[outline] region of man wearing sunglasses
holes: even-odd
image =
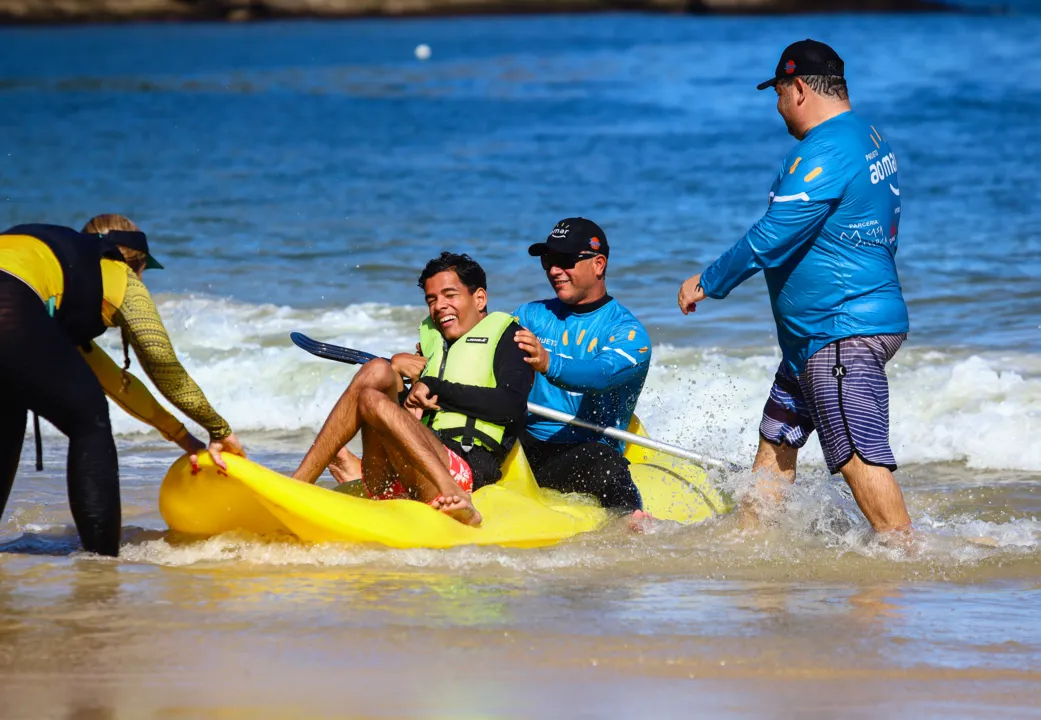
[[[609,248],[605,232],[594,222],[580,217],[559,221],[545,242],[531,244],[528,254],[539,257],[556,297],[523,305],[514,313],[523,329],[514,336],[536,373],[530,402],[566,412],[597,425],[627,429],[650,366],[651,342],[643,325],[624,307],[607,293],[606,282]],[[642,511],[642,502],[622,453],[621,443],[596,433],[529,414],[526,433],[520,439],[539,485],[566,492],[582,492],[596,495],[605,507],[628,513]]]

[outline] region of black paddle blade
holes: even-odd
[[[315,356],[348,364],[363,364],[378,357],[370,353],[323,342],[317,341],[299,332],[293,332],[289,334],[293,343],[302,349]]]

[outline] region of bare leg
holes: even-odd
[[[859,507],[876,532],[899,531],[910,538],[912,530],[911,522],[901,490],[891,471],[884,467],[867,464],[855,453],[840,471],[850,488]]]
[[[399,480],[422,502],[431,503],[454,518],[467,524],[476,525],[481,521],[480,515],[473,506],[467,493],[463,492],[450,474],[447,450],[432,432],[385,394],[370,388],[360,391],[358,404],[362,421],[365,427],[363,460],[366,477],[372,472],[388,477],[388,468],[378,466],[381,456],[386,457]],[[382,451],[370,463],[369,455],[376,438],[368,438],[375,432]]]
[[[379,431],[369,426],[363,426],[362,433],[363,454],[361,460],[363,470],[361,475],[366,488],[370,495],[379,497],[389,490],[394,482],[400,479],[392,463]]]
[[[764,509],[775,507],[783,501],[784,487],[795,482],[798,449],[784,443],[777,445],[769,442],[760,436],[759,445],[752,469],[758,476],[753,497],[749,498],[742,504],[739,517],[741,527],[748,528],[757,525]]]
[[[775,484],[777,480],[783,480],[790,484],[795,482],[798,449],[784,443],[776,445],[760,437],[759,445],[753,467],[753,472],[766,471],[774,478]]]
[[[359,409],[359,397],[364,390],[371,390],[390,396],[401,381],[386,360],[377,359],[364,364],[335,405],[309,451],[292,477],[313,484],[337,454],[360,430],[361,420]]]

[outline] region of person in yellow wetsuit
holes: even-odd
[[[153,383],[170,402],[209,433],[209,454],[222,467],[221,450],[244,456],[241,443],[180,364],[153,301],[140,277],[147,267],[162,267],[150,256],[146,236],[130,220],[116,214],[93,217],[80,233],[68,227],[41,224],[16,226],[0,234],[0,387],[5,401],[0,405],[0,515],[5,505],[18,468],[28,409],[44,417],[69,438],[68,489],[72,514],[85,550],[112,556],[118,555],[121,520],[117,460],[105,394],[136,418],[148,423],[192,455],[206,447],[152,397],[139,380],[128,372],[130,345]],[[120,369],[93,341],[109,327],[120,327],[124,344],[124,366]]]

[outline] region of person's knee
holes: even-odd
[[[365,363],[352,381],[350,387],[355,389],[359,392],[364,389],[372,388],[382,392],[396,383],[396,375],[388,360],[381,358],[376,358]]]
[[[886,466],[865,461],[858,452],[852,452],[849,457],[837,470],[851,487],[857,484],[877,482],[896,484],[895,476],[892,471]]]
[[[753,470],[765,469],[784,474],[793,473],[796,467],[799,449],[783,441],[775,443],[760,435],[759,444],[753,466]]]
[[[91,392],[91,395],[62,412],[60,417],[47,417],[58,429],[70,439],[79,438],[111,437],[112,431],[108,404],[103,393],[98,392],[96,396]]]
[[[603,479],[602,495],[604,505],[614,509],[629,512],[642,509],[642,498],[632,476],[629,465],[623,456],[615,452],[601,454],[595,466],[595,473]]]

